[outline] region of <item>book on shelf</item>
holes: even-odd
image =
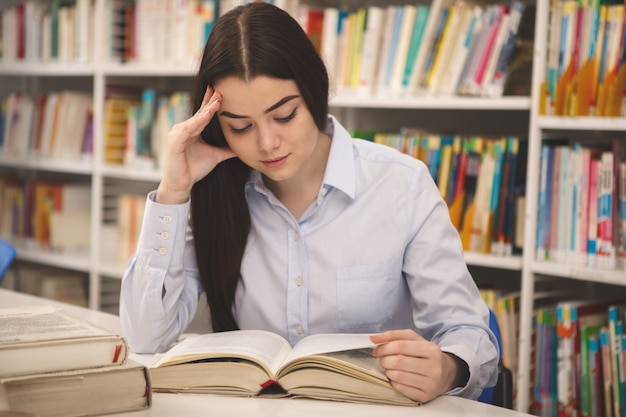
[[[408,94],[413,95],[423,91],[422,84],[425,72],[425,68],[433,50],[436,46],[436,41],[437,33],[442,16],[447,14],[447,9],[455,4],[456,0],[433,0],[429,6],[427,16],[425,16],[425,22],[420,39],[419,47],[415,56],[412,62],[412,66],[407,82]]]
[[[339,32],[339,18],[340,12],[338,8],[334,7],[324,7],[324,13],[322,31],[322,35],[320,47],[320,54],[326,66],[331,84],[335,81],[336,77],[335,70],[337,58],[336,56]]]
[[[125,265],[134,252],[137,245],[142,223],[146,202],[146,195],[124,194],[120,194],[117,200],[118,208],[117,206],[118,214],[117,221],[118,225],[117,230],[118,235],[117,239],[118,243],[118,262]]]
[[[0,410],[6,410],[44,417],[95,415],[135,411],[150,408],[152,394],[148,370],[146,366],[128,359],[124,364],[97,368],[81,369],[8,377],[0,377]]]
[[[403,6],[403,10],[395,52],[391,58],[392,62],[391,73],[387,87],[394,96],[399,96],[402,92],[404,75],[408,56],[417,16],[418,8],[416,5],[407,4]]]
[[[292,348],[284,338],[271,332],[252,330],[233,331],[190,336],[173,347],[149,367],[154,392],[218,393],[224,395],[249,396],[266,395],[314,398],[350,402],[419,405],[393,388],[371,352],[374,347],[367,334],[321,334],[309,336],[301,340]]]
[[[509,70],[509,65],[514,53],[516,40],[522,19],[526,12],[526,20],[531,13],[530,8],[524,2],[515,0],[511,4],[509,12],[509,18],[505,38],[497,58],[495,65],[494,72],[486,87],[486,95],[493,97],[499,97],[503,95],[505,80]],[[529,10],[526,10],[527,6]]]
[[[376,6],[367,7],[365,28],[363,35],[361,58],[356,86],[357,95],[366,97],[370,97],[374,95],[377,76],[377,68],[380,58],[380,54],[385,17],[385,8]]]
[[[63,310],[52,306],[26,306],[28,307],[0,309],[0,378],[22,375],[28,375],[76,369],[91,368],[121,364],[125,362],[129,352],[126,340],[120,335],[94,325],[86,320],[69,314]]]

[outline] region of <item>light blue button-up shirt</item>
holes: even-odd
[[[317,198],[299,219],[295,219],[264,184],[260,173],[253,170],[245,191],[251,215],[251,230],[241,266],[241,276],[234,302],[234,315],[240,328],[269,330],[285,337],[292,345],[309,334],[335,332],[376,333],[391,329],[412,329],[465,361],[470,369],[469,384],[450,393],[476,398],[484,387],[495,382],[498,352],[495,340],[488,328],[488,311],[466,266],[458,233],[451,223],[448,210],[424,164],[389,147],[354,138],[332,117],[334,128],[330,152],[323,183]],[[195,314],[201,292],[191,230],[188,224],[189,204],[165,205],[156,203],[152,192],[148,199],[137,250],[130,260],[123,279],[120,312],[124,333],[135,352],[163,351],[185,330]]]

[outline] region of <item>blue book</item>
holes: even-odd
[[[389,50],[389,54],[386,58],[381,56],[381,59],[386,59],[385,74],[383,86],[389,87],[394,64],[399,35],[401,29],[404,11],[404,6],[397,6],[396,10],[394,26]]]
[[[409,85],[418,52],[422,45],[422,40],[424,31],[430,10],[429,6],[418,5],[414,26],[406,62],[405,69],[402,82],[402,86],[405,87]]]
[[[421,82],[423,86],[426,86],[427,78],[434,61],[436,54],[438,48],[443,35],[444,29],[448,19],[449,12],[449,8],[442,9],[433,39],[432,45],[427,57],[426,62],[422,71],[422,75]]]

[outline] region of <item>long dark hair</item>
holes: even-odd
[[[194,110],[199,109],[204,92],[208,86],[228,77],[235,77],[249,81],[260,75],[295,81],[304,100],[318,128],[324,130],[328,115],[328,76],[323,62],[299,23],[283,10],[270,4],[260,2],[239,6],[220,17],[213,28],[205,46],[204,52],[196,80]],[[210,307],[212,326],[215,331],[233,330],[238,328],[233,312],[234,297],[240,274],[241,263],[251,225],[250,216],[244,193],[244,187],[251,169],[235,157],[221,163],[208,175],[194,185],[191,194],[191,222],[200,277]],[[201,134],[203,141],[215,146],[226,147],[227,143],[215,116]]]

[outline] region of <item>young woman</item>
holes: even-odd
[[[213,330],[265,329],[282,335],[293,344],[308,334],[336,332],[372,333],[371,339],[379,345],[374,351],[396,390],[422,403],[445,393],[475,398],[496,379],[497,345],[488,325],[488,311],[464,263],[460,239],[424,163],[389,148],[353,138],[328,112],[328,76],[323,62],[298,23],[285,12],[267,3],[251,3],[228,12],[217,21],[207,42],[197,78],[196,114],[170,131],[163,177],[156,191],[149,194],[139,243],[123,278],[120,311],[124,332],[134,352],[163,351],[180,336],[194,317],[201,292],[206,292]]]

